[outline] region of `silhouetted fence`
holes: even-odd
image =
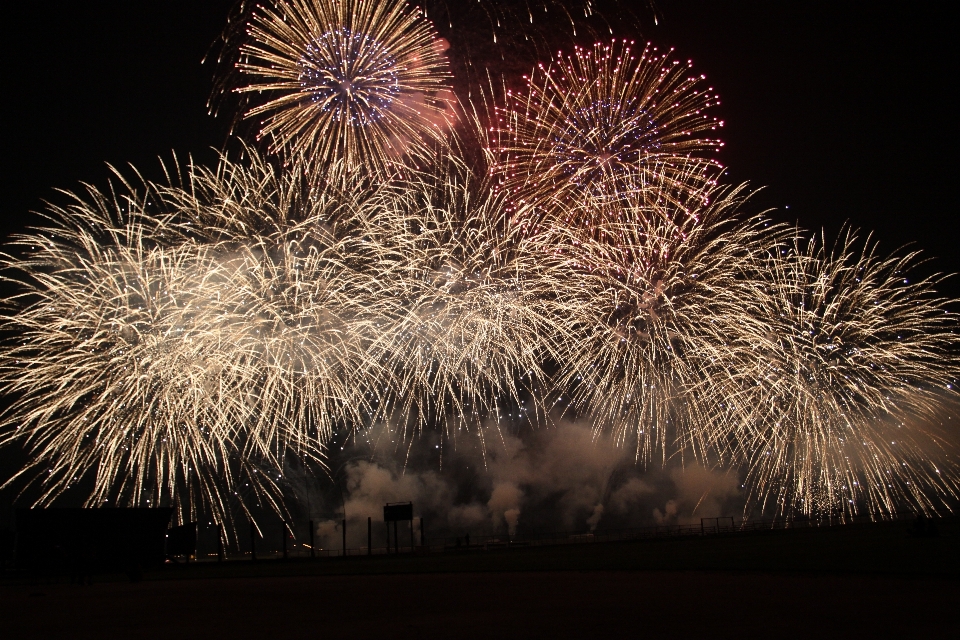
[[[430,537],[428,525],[423,544],[413,545],[357,547],[319,548],[296,538],[288,527],[284,529],[286,552],[282,546],[279,532],[272,544],[268,535],[257,536],[255,543],[256,559],[305,558],[329,558],[420,553],[463,553],[554,545],[586,544],[621,541],[744,535],[757,533],[912,521],[918,517],[914,514],[905,514],[897,517],[880,520],[868,516],[829,520],[813,519],[739,521],[731,517],[702,518],[698,523],[663,525],[638,528],[600,529],[593,531],[525,532],[521,535],[511,536],[504,534]],[[227,560],[251,559],[250,548],[224,554]],[[217,553],[211,551],[198,555],[198,559],[217,560]]]
[[[6,571],[19,567],[51,572],[57,567],[76,573],[86,573],[95,567],[128,570],[157,565],[165,553],[168,561],[181,562],[191,558],[204,562],[356,557],[369,555],[467,553],[557,545],[574,545],[624,541],[749,535],[784,531],[914,521],[907,533],[918,538],[940,535],[937,523],[944,520],[908,514],[881,520],[867,516],[850,518],[739,521],[731,517],[703,518],[697,523],[586,531],[523,532],[519,535],[494,534],[430,537],[428,523],[424,532],[422,522],[415,538],[412,522],[409,535],[394,536],[391,545],[387,545],[389,523],[377,522],[361,528],[376,545],[346,548],[338,530],[334,548],[320,548],[310,533],[314,523],[302,523],[298,529],[284,522],[261,522],[259,527],[240,527],[231,545],[224,544],[223,530],[214,522],[193,523],[165,529],[169,511],[104,509],[70,511],[53,509],[48,511],[23,510],[20,514],[16,538],[8,531],[3,540],[7,552],[17,547],[17,554],[6,553],[1,567]],[[139,520],[149,517],[149,526]],[[399,544],[408,539],[412,544]]]

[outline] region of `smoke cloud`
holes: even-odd
[[[386,427],[345,447],[330,463],[332,479],[320,479],[318,493],[311,501],[322,514],[310,515],[319,520],[318,541],[324,548],[339,548],[341,541],[340,519],[346,514],[348,547],[366,547],[367,517],[374,522],[374,547],[387,544],[382,508],[387,502],[413,501],[415,517],[424,517],[428,539],[487,535],[505,538],[530,534],[563,531],[578,533],[607,529],[672,524],[699,523],[701,517],[742,516],[743,504],[737,476],[696,465],[645,468],[635,463],[632,450],[615,446],[608,438],[596,438],[590,428],[578,423],[565,422],[518,435],[503,434],[482,444],[476,436],[458,434],[456,445],[436,434],[424,435],[415,447],[408,447]]]

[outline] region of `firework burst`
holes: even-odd
[[[261,121],[260,137],[268,139],[272,151],[283,151],[289,157],[304,156],[314,168],[323,171],[340,161],[351,171],[366,170],[383,174],[393,162],[423,154],[445,139],[451,124],[453,95],[447,85],[449,74],[443,52],[446,46],[422,14],[402,0],[281,0],[272,7],[259,7],[249,22],[247,42],[241,46],[238,69],[247,82],[234,90],[267,98],[247,111],[246,116]]]
[[[386,191],[372,203],[374,212],[366,218],[376,221],[368,234],[393,255],[381,297],[394,305],[390,322],[374,345],[375,355],[394,372],[397,383],[388,402],[399,422],[414,430],[440,425],[453,436],[460,428],[478,428],[487,421],[497,424],[501,415],[513,410],[534,420],[540,408],[527,395],[539,377],[543,354],[549,351],[549,331],[545,289],[553,284],[540,277],[534,253],[526,250],[506,223],[502,201],[458,163],[452,166],[408,183],[403,188]]]
[[[35,480],[45,488],[39,503],[49,503],[92,474],[95,483],[87,503],[174,504],[188,520],[200,507],[226,523],[237,507],[248,514],[254,504],[282,513],[280,472],[288,455],[322,464],[325,446],[335,429],[352,428],[369,417],[367,388],[385,376],[365,352],[380,318],[370,295],[378,273],[376,248],[351,231],[352,208],[341,203],[362,201],[361,190],[349,197],[294,170],[279,172],[249,148],[243,166],[223,157],[216,170],[168,165],[168,184],[123,182],[122,194],[109,196],[93,189],[67,207],[52,207],[46,214],[52,224],[13,242],[26,257],[5,256],[6,277],[22,289],[3,327],[21,339],[6,344],[1,354],[4,390],[16,399],[4,417],[5,443],[21,442],[31,454]]]
[[[3,418],[3,444],[20,443],[30,455],[29,465],[6,483],[33,472],[32,480],[42,488],[38,503],[47,504],[77,485],[93,481],[86,504],[175,505],[186,520],[202,509],[227,522],[237,506],[244,512],[251,504],[266,503],[279,509],[277,486],[269,475],[256,472],[260,466],[276,467],[267,447],[244,429],[255,409],[247,404],[242,356],[212,320],[208,309],[228,296],[219,264],[202,246],[183,244],[171,249],[157,245],[156,238],[164,236],[164,221],[146,212],[152,198],[140,191],[115,199],[91,188],[87,199],[76,198],[72,206],[50,209],[51,226],[14,238],[26,258],[4,257],[5,279],[17,282],[22,291],[12,302],[16,312],[4,318],[4,330],[17,335],[0,353],[3,389],[14,399]]]
[[[372,240],[363,217],[372,197],[365,180],[351,181],[349,176],[330,176],[330,181],[317,181],[315,176],[290,165],[281,171],[249,147],[242,165],[223,157],[215,170],[192,166],[184,185],[162,190],[163,204],[177,215],[174,226],[183,237],[208,244],[228,274],[229,304],[217,306],[218,321],[238,348],[249,354],[247,374],[259,413],[254,429],[282,457],[284,451],[322,464],[324,448],[335,432],[359,429],[379,416],[382,389],[391,385],[390,373],[370,353],[370,344],[380,336],[394,305],[382,296],[393,254]]]
[[[707,111],[719,102],[711,89],[702,86],[703,76],[689,76],[690,64],[679,63],[649,44],[637,58],[629,42],[596,45],[590,50],[576,49],[572,56],[558,58],[552,65],[540,65],[528,79],[526,93],[507,92],[506,107],[495,110],[491,138],[491,170],[514,205],[569,219],[569,202],[589,198],[615,201],[652,175],[667,180],[670,189],[697,205],[701,204],[720,166],[708,155],[722,145],[718,140],[700,136],[723,125]]]
[[[215,229],[217,251],[231,275],[228,285],[239,304],[221,310],[223,323],[231,325],[236,344],[247,344],[259,355],[251,371],[251,388],[258,389],[261,430],[272,433],[282,447],[293,444],[296,453],[320,461],[325,444],[336,430],[364,424],[375,411],[378,399],[369,389],[389,379],[386,373],[367,352],[385,318],[384,300],[377,297],[385,258],[382,251],[357,229],[355,203],[362,202],[364,194],[306,186],[307,178],[275,173],[268,163],[253,171],[233,164],[229,171],[195,173],[194,189],[176,189],[178,211],[191,212],[181,227],[200,228],[204,235]],[[264,180],[271,184],[268,208],[262,200]]]
[[[750,298],[759,307],[747,309],[744,320],[768,329],[756,342],[754,363],[739,362],[741,380],[735,401],[740,419],[749,418],[747,428],[731,435],[745,463],[751,495],[761,503],[772,502],[778,512],[803,514],[828,513],[842,517],[860,513],[893,514],[905,504],[925,512],[937,511],[931,496],[957,496],[957,486],[946,433],[938,426],[957,400],[957,320],[943,308],[946,302],[934,292],[941,277],[913,277],[918,254],[882,258],[869,240],[858,250],[855,235],[848,231],[832,249],[816,239],[805,242],[799,239],[769,255],[755,283],[764,293]]]
[[[732,347],[732,337],[754,329],[739,322],[754,287],[749,277],[765,247],[778,243],[782,230],[761,218],[737,219],[743,199],[741,189],[712,194],[718,199],[690,217],[685,210],[678,211],[668,200],[659,203],[637,198],[623,221],[605,223],[599,227],[600,239],[563,226],[542,234],[556,268],[564,273],[568,281],[558,293],[558,313],[573,340],[565,343],[554,391],[556,401],[572,413],[590,418],[598,432],[609,430],[620,443],[636,439],[637,459],[646,462],[656,451],[664,460],[671,452],[689,450],[704,457],[714,450],[719,418],[725,411],[725,402],[711,376],[720,362],[734,366],[742,354]]]

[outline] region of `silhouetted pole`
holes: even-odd
[[[411,549],[411,553],[415,552],[414,535],[414,525],[412,517],[409,522],[410,522],[410,535]]]
[[[315,557],[314,529],[314,521],[310,519],[309,524],[310,529],[309,533],[310,549],[310,553],[311,559]]]
[[[389,522],[385,522],[386,530],[386,551],[388,555],[390,552],[390,524]]]
[[[288,556],[287,545],[287,525],[285,521],[282,521],[282,548],[283,560],[287,560]]]
[[[217,528],[218,532],[218,539],[217,552],[218,562],[223,562],[224,560],[223,528],[222,524],[218,524]]]
[[[368,517],[368,555],[372,555],[372,517]]]
[[[345,558],[347,554],[346,529],[346,521],[345,517],[342,521],[342,541],[343,555]]]
[[[251,560],[256,562],[256,552],[255,543],[256,529],[254,521],[250,520],[250,538]]]
[[[425,547],[424,522],[424,520],[421,516],[420,521],[420,537],[421,547]]]
[[[397,522],[398,521],[394,520],[394,545],[395,553],[399,553],[398,533]]]

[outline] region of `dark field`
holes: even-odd
[[[410,637],[493,638],[655,637],[691,634],[708,638],[759,637],[915,637],[956,627],[960,590],[956,581],[907,577],[835,575],[828,576],[713,572],[620,572],[601,571],[313,576],[102,583],[84,587],[64,584],[23,589],[4,589],[2,605],[6,638],[382,638]]]
[[[960,539],[955,522],[934,538],[911,537],[907,525],[881,525],[680,540],[571,545],[490,552],[477,551],[418,556],[215,563],[173,567],[145,575],[143,582],[131,583],[118,576],[101,576],[86,586],[33,577],[7,578],[0,588],[0,633],[11,638],[467,638],[663,637],[688,635],[711,638],[790,637],[958,637],[960,601]]]

